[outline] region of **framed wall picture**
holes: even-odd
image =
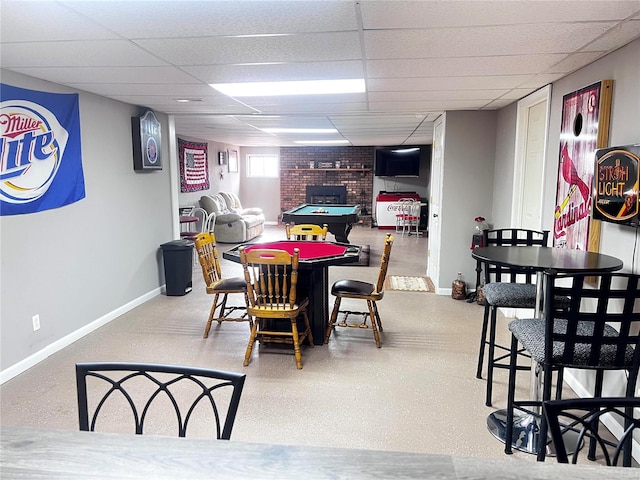
[[[231,172],[237,172],[239,171],[238,162],[238,152],[235,150],[229,150],[228,153],[228,171]]]
[[[218,163],[219,165],[223,165],[227,164],[227,154],[225,151],[222,151],[218,152]]]
[[[598,251],[599,235],[599,222],[591,222],[592,206],[592,189],[594,178],[595,154],[597,149],[607,147],[613,80],[604,80],[563,96],[563,102],[557,182],[556,205],[554,219],[554,247],[591,251]]]

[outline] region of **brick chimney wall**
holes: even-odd
[[[347,204],[359,204],[370,212],[373,196],[373,181],[374,147],[324,147],[310,146],[308,147],[280,147],[281,187],[281,212],[286,211],[306,202],[305,193],[307,185],[344,185],[347,189]],[[321,167],[320,163],[332,164],[330,167]],[[334,168],[339,161],[339,168]],[[312,161],[315,168],[310,167]]]

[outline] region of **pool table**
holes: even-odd
[[[360,209],[360,205],[320,204],[303,204],[283,213],[282,218],[285,223],[305,224],[328,225],[328,231],[334,235],[337,242],[344,243],[349,243],[348,236],[352,227],[359,219]]]
[[[274,241],[259,243],[249,243],[237,246],[223,253],[223,258],[240,264],[239,247],[244,246],[246,251],[256,248],[285,250],[292,254],[294,248],[299,248],[299,265],[298,288],[299,294],[309,298],[309,305],[308,314],[313,336],[314,344],[323,346],[329,315],[328,307],[329,297],[329,290],[328,269],[329,265],[341,265],[358,262],[361,246],[319,241]]]

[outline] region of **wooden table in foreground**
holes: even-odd
[[[590,480],[611,479],[638,480],[639,469],[547,463],[525,462],[512,457],[508,459],[468,458],[442,455],[317,447],[293,446],[182,438],[110,434],[90,432],[36,429],[24,427],[2,427],[0,447],[0,477],[4,479],[25,478],[33,479],[46,478],[134,478],[155,479],[159,478],[184,479],[210,478],[223,479],[333,479],[408,478],[444,480],[473,479],[531,480],[535,479]]]

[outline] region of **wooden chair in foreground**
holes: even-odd
[[[571,463],[577,463],[583,440],[589,440],[590,446],[587,456],[589,460],[596,461],[600,455],[605,461],[607,466],[617,466],[622,452],[629,448],[633,440],[634,431],[640,431],[640,397],[623,397],[609,398],[597,397],[547,401],[543,403],[543,409],[548,425],[558,463],[569,463],[566,445],[566,431],[572,431],[577,433],[575,445],[569,445],[573,453],[571,457]],[[610,416],[612,421],[616,419],[621,420],[622,432],[619,439],[609,434],[607,429],[601,430],[600,420],[605,416]]]
[[[189,425],[193,425],[193,429],[213,429],[217,439],[229,440],[234,423],[246,375],[236,373],[184,366],[137,363],[78,363],[76,369],[79,427],[83,431],[95,431],[96,427],[113,432],[120,429],[120,419],[132,421],[135,434],[164,432],[161,427],[177,427],[178,437],[185,437]]]
[[[244,366],[248,366],[255,341],[293,344],[297,370],[302,368],[300,345],[307,338],[310,347],[314,346],[307,310],[309,302],[308,298],[298,299],[296,290],[298,277],[299,250],[296,248],[293,255],[281,250],[267,249],[252,249],[246,252],[244,247],[240,247],[239,252],[247,286],[249,315],[255,318],[245,356]],[[282,319],[291,325],[287,330],[277,329],[278,324],[283,324]],[[299,333],[297,318],[302,316],[304,330]]]
[[[200,233],[195,238],[195,246],[205,281],[207,294],[213,294],[214,298],[203,337],[207,338],[214,320],[220,324],[224,321],[248,321],[251,328],[253,324],[251,316],[247,314],[246,308],[248,304],[246,281],[241,277],[222,278],[218,252],[216,247],[215,236],[211,233]],[[242,294],[244,302],[243,306],[227,306],[228,294]],[[233,317],[229,316],[237,310],[243,312],[240,316]],[[219,306],[219,316],[214,315]]]
[[[325,224],[322,226],[311,224],[295,224],[297,225],[285,224],[287,240],[325,240],[328,230],[328,226]]]
[[[336,326],[343,327],[349,327],[370,328],[367,324],[367,318],[371,319],[371,324],[377,348],[381,347],[380,337],[379,332],[383,331],[382,323],[378,311],[376,302],[382,299],[384,294],[384,286],[391,250],[394,240],[392,234],[387,234],[385,240],[381,263],[376,284],[355,280],[340,280],[334,283],[330,293],[336,297],[332,313],[326,332],[325,341],[327,344],[332,332]],[[365,312],[359,312],[344,310],[340,310],[341,301],[343,298],[365,300],[369,310]],[[347,323],[348,315],[361,315],[364,317],[362,323]],[[337,321],[340,312],[344,315],[343,321],[339,323]]]

